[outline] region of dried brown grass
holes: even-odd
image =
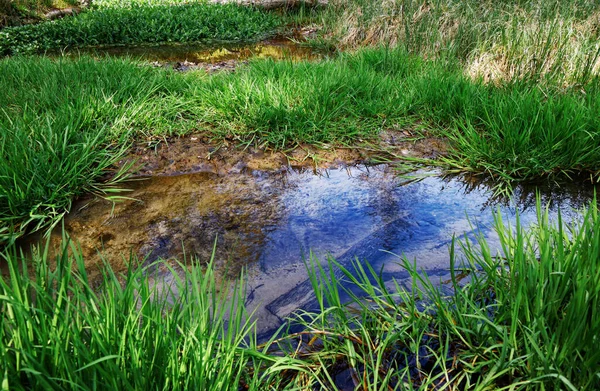
[[[600,59],[596,53],[600,50],[600,3],[595,7],[595,11],[586,14],[576,5],[562,4],[563,10],[555,15],[543,9],[543,2],[533,2],[527,9],[515,4],[485,2],[444,0],[384,0],[380,2],[368,0],[330,0],[329,17],[324,18],[324,37],[342,50],[351,50],[366,46],[403,46],[410,52],[429,58],[436,58],[450,55],[464,64],[465,74],[475,79],[481,79],[487,82],[497,82],[519,78],[535,78],[539,80],[550,77],[565,85],[578,83],[585,71],[588,75],[599,75]]]

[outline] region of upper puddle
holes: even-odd
[[[299,307],[310,305],[312,298],[304,263],[311,251],[324,263],[329,254],[346,266],[354,259],[367,260],[388,279],[395,278],[402,283],[410,283],[395,254],[405,255],[433,278],[437,276],[447,279],[449,263],[448,247],[453,236],[473,238],[477,231],[489,238],[493,252],[496,244],[492,231],[494,206],[490,199],[492,192],[486,188],[470,188],[458,179],[445,179],[427,174],[422,180],[408,183],[387,166],[359,167],[323,170],[319,172],[286,170],[229,172],[226,176],[206,172],[182,175],[149,178],[130,183],[131,193],[126,194],[133,199],[113,205],[105,201],[82,200],[65,219],[65,228],[80,243],[87,260],[98,263],[98,251],[118,269],[125,270],[127,255],[131,252],[147,259],[195,257],[207,262],[217,240],[215,263],[220,270],[236,277],[245,266],[248,286],[247,305],[256,308],[260,330],[267,331],[279,326],[283,318]],[[591,198],[591,190],[553,194],[551,208],[555,211],[559,206],[567,220],[575,216],[574,208]],[[497,206],[504,218],[513,222],[518,209],[525,224],[535,221],[535,195],[524,192],[521,204]],[[53,240],[58,243],[60,236],[57,232]]]
[[[323,53],[318,52],[310,48],[285,38],[277,38],[251,44],[244,43],[236,44],[220,44],[216,43],[206,44],[198,44],[192,43],[178,44],[124,46],[79,48],[71,51],[66,55],[85,54],[96,56],[130,57],[135,59],[153,62],[160,64],[172,64],[178,70],[194,69],[194,65],[202,64],[219,65],[230,65],[253,58],[270,58],[278,60],[286,59],[295,61],[304,60],[314,60],[323,57]]]

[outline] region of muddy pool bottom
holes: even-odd
[[[226,174],[203,172],[182,175],[145,178],[129,183],[131,199],[113,205],[103,200],[89,199],[80,201],[65,219],[66,230],[80,245],[90,267],[101,264],[100,257],[110,261],[116,270],[126,271],[127,254],[135,253],[148,265],[158,259],[189,259],[195,257],[203,262],[209,260],[216,240],[215,264],[220,275],[234,279],[244,268],[248,311],[255,311],[259,333],[268,335],[283,323],[285,318],[300,308],[310,309],[315,304],[304,261],[312,254],[324,264],[330,255],[347,267],[355,259],[367,261],[388,281],[395,280],[410,289],[408,274],[400,265],[399,256],[405,256],[433,279],[447,280],[449,275],[449,246],[453,236],[472,240],[478,232],[487,238],[493,251],[499,249],[493,233],[493,211],[497,208],[506,220],[514,222],[518,210],[525,225],[535,221],[535,193],[522,192],[519,202],[496,204],[492,198],[493,192],[485,187],[468,185],[457,179],[441,179],[435,171],[412,174],[422,179],[414,182],[400,176],[389,166],[379,165],[335,168],[320,171],[281,169],[272,171],[232,170]],[[591,198],[594,189],[548,193],[544,202],[550,200],[553,213],[560,208],[566,221],[576,215],[574,209]],[[174,276],[167,271],[158,271],[160,284],[169,284]],[[60,231],[51,238],[56,246],[60,240]]]

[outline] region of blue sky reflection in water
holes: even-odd
[[[535,222],[535,193],[518,190],[519,203],[499,204],[489,201],[494,193],[485,186],[473,186],[457,179],[443,179],[433,173],[421,172],[422,180],[408,183],[391,168],[382,165],[329,169],[318,172],[287,170],[263,171],[245,170],[223,174],[204,172],[182,175],[153,177],[131,183],[131,199],[115,205],[99,201],[81,200],[65,220],[65,227],[73,238],[81,244],[86,261],[99,263],[98,250],[117,269],[126,269],[122,255],[134,251],[149,263],[158,258],[178,258],[196,256],[202,261],[208,260],[217,237],[216,266],[220,270],[236,277],[244,266],[247,280],[248,309],[256,309],[260,330],[267,331],[279,326],[283,318],[299,307],[311,306],[311,294],[304,263],[311,251],[324,263],[329,254],[346,266],[354,259],[367,260],[388,279],[394,278],[408,285],[407,274],[400,266],[396,253],[414,261],[433,278],[447,279],[449,262],[448,248],[453,235],[473,237],[477,230],[484,234],[493,248],[496,242],[492,234],[493,212],[498,207],[506,221],[513,221],[518,208],[525,223]],[[567,220],[576,215],[572,210],[591,198],[594,189],[555,189],[545,197],[552,200],[553,217],[559,206]],[[157,282],[167,284],[172,278],[166,269],[157,274]],[[61,235],[57,232],[53,240],[58,241]]]
[[[444,180],[427,172],[412,174],[421,180],[411,182],[406,178],[400,178],[388,167],[363,167],[324,170],[318,175],[308,172],[291,174],[287,178],[287,185],[280,201],[285,211],[277,226],[268,228],[264,247],[261,252],[259,263],[250,268],[249,281],[252,301],[258,303],[259,317],[268,325],[270,319],[274,324],[299,306],[311,306],[311,290],[305,274],[303,261],[311,252],[323,262],[329,254],[348,267],[353,259],[367,260],[387,278],[406,279],[407,273],[400,267],[398,256],[403,255],[414,261],[433,278],[448,279],[449,248],[453,235],[473,239],[478,232],[485,235],[491,246],[497,244],[493,230],[493,211],[499,210],[505,220],[514,222],[518,210],[524,223],[529,224],[535,221],[535,195],[520,189],[516,194],[527,200],[525,204],[506,202],[500,204],[490,201],[494,192],[484,186],[474,188],[457,179]],[[575,215],[573,208],[588,197],[568,192],[556,197],[550,206],[554,212],[559,206],[567,220]]]

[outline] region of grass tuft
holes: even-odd
[[[129,272],[124,276],[117,276],[107,265],[100,285],[94,290],[84,268],[84,262],[76,247],[65,244],[62,252],[52,261],[44,251],[26,260],[11,247],[2,255],[9,268],[10,279],[0,279],[0,308],[3,318],[0,334],[0,363],[4,385],[11,389],[113,389],[225,390],[236,389],[239,384],[252,384],[259,378],[246,371],[246,349],[254,345],[253,326],[243,308],[243,290],[217,285],[210,263],[206,269],[194,262],[188,267],[180,265],[185,272],[177,273],[165,262],[136,269],[136,260],[132,258]],[[156,284],[154,273],[161,268],[173,276],[171,284]]]

